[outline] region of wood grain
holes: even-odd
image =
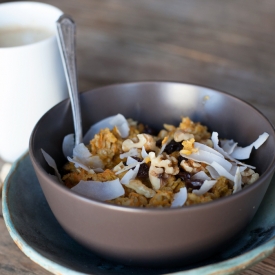
[[[275,38],[274,34],[275,18],[275,0],[249,0],[231,1],[209,0],[96,0],[47,0],[42,1],[56,6],[73,17],[77,24],[77,59],[79,79],[79,90],[84,91],[92,88],[115,83],[150,80],[160,80],[186,82],[204,85],[230,93],[248,102],[257,108],[275,124],[275,99],[274,95],[275,87]],[[42,275],[50,274],[28,259],[15,245],[9,236],[1,216],[0,221],[0,274],[35,274]],[[272,255],[260,263],[242,272],[241,275],[268,275],[275,274],[275,254]]]

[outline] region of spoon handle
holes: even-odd
[[[77,81],[76,58],[76,49],[75,44],[76,28],[75,24],[73,20],[70,16],[64,14],[57,20],[57,31],[58,33],[57,38],[65,72],[71,103],[74,123],[75,133],[75,145],[76,145],[82,142],[82,127],[81,114],[79,100],[78,88]]]

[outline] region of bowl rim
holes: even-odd
[[[212,208],[214,203],[217,207],[224,204],[228,201],[240,198],[253,191],[262,182],[268,180],[269,176],[271,178],[275,170],[275,153],[271,162],[264,173],[260,175],[258,180],[241,191],[219,199],[209,202],[182,207],[174,208],[143,208],[117,205],[97,200],[92,199],[70,191],[70,189],[55,182],[53,180],[36,159],[33,152],[32,147],[34,137],[41,120],[52,110],[65,102],[70,102],[69,97],[54,106],[43,115],[36,124],[31,134],[29,142],[29,153],[33,166],[35,165],[42,173],[43,177],[45,177],[53,184],[55,184],[55,188],[58,188],[60,192],[65,192],[68,196],[73,197],[86,203],[102,207],[106,209],[112,209],[127,212],[137,213],[141,212],[149,214],[155,214],[167,212],[175,212],[196,211],[201,208],[203,209]],[[241,102],[247,105],[260,115],[263,119],[267,121],[273,131],[273,135],[275,138],[275,128],[268,118],[260,111],[251,104],[236,96],[223,91],[212,88],[208,86],[190,83],[189,82],[165,81],[139,81],[135,82],[124,82],[106,85],[99,87],[93,88],[84,92],[79,93],[82,94],[96,92],[107,88],[109,89],[113,87],[137,85],[159,85],[166,84],[164,85],[174,84],[192,86],[199,88],[208,89],[214,92]]]

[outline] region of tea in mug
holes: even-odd
[[[46,29],[32,27],[10,26],[8,27],[1,27],[0,30],[0,47],[13,47],[26,45],[38,42],[46,39],[54,35],[53,33]]]

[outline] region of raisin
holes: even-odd
[[[162,144],[162,140],[160,139],[156,141],[156,146],[160,148],[161,148]]]
[[[174,140],[173,140],[167,144],[164,150],[164,152],[167,152],[165,153],[170,154],[174,152],[174,151],[178,151],[182,150],[183,146],[181,142],[177,142]]]
[[[145,178],[149,177],[149,166],[147,164],[143,163],[144,164],[141,164],[139,169],[138,172],[137,177],[140,178]]]
[[[155,136],[157,135],[157,131],[151,127],[147,125],[144,125],[144,129],[143,133],[145,133],[150,135]]]
[[[191,174],[185,171],[181,170],[180,171],[177,175],[177,177],[181,179],[185,184],[187,188],[196,189],[200,189],[201,185],[203,184],[203,180],[199,180],[197,179],[195,180],[191,180]]]
[[[137,177],[142,178],[150,177],[149,176],[149,167],[146,163],[142,163],[140,166],[139,170],[138,171]],[[133,158],[139,162],[143,161],[142,160],[141,158],[135,156],[131,157]],[[134,169],[133,167],[132,169]]]

